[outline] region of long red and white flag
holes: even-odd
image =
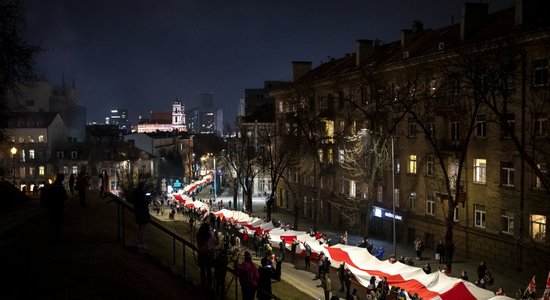
[[[524,293],[530,295],[536,292],[535,275],[534,275],[532,279],[530,281],[527,288],[526,289]]]
[[[550,300],[550,270],[549,272],[546,283],[545,290],[543,294],[542,300]]]

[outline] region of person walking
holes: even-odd
[[[339,292],[343,292],[345,287],[344,288],[345,274],[345,262],[342,262],[337,270],[337,275],[339,279],[340,284],[340,288]]]
[[[485,261],[481,260],[479,264],[477,269],[478,281],[480,281],[484,278],[487,271],[487,266],[485,262]]]
[[[258,270],[259,276],[258,284],[257,299],[262,300],[268,300],[272,298],[271,293],[272,295],[271,279],[273,275],[273,270],[271,265],[268,265],[268,259],[265,257],[261,259],[261,266]]]
[[[212,239],[215,239],[212,234],[209,223],[204,221],[199,228],[197,232],[196,237],[198,252],[198,257],[197,259],[200,270],[200,279],[202,299],[209,299],[211,285],[212,279],[212,264],[213,266],[212,255],[213,243]]]
[[[376,254],[375,257],[380,260],[382,260],[384,252],[384,250],[383,246],[378,246],[380,247],[376,250]]]
[[[421,241],[420,237],[417,237],[415,241],[414,240],[414,245],[416,253],[416,259],[418,260],[422,260],[422,253],[424,249],[424,246],[422,240]]]
[[[444,263],[445,261],[445,246],[442,240],[440,240],[436,247],[436,260],[439,260],[439,263]]]
[[[311,248],[307,242],[304,243],[305,251],[304,249],[305,257],[304,255],[305,267],[308,271],[310,267],[311,250]]]
[[[258,270],[252,261],[252,257],[249,251],[245,251],[244,256],[244,262],[240,265],[239,270],[239,275],[241,287],[243,298],[243,300],[253,300],[255,296],[258,282],[259,276]]]
[[[61,237],[61,227],[63,222],[64,212],[64,207],[68,197],[63,185],[64,175],[62,174],[58,174],[54,182],[51,186],[45,186],[42,191],[41,199],[41,203],[45,206],[49,213],[49,219],[50,239],[52,242],[56,242],[60,241]]]
[[[316,287],[322,287],[324,292],[325,298],[325,300],[330,300],[330,295],[332,290],[331,281],[329,275],[325,273],[323,273],[321,277],[321,284]]]
[[[79,202],[81,207],[84,207],[86,203],[86,192],[88,185],[88,183],[85,175],[84,172],[80,172],[77,177],[76,180],[76,190],[78,191],[79,197]]]
[[[75,178],[74,173],[71,173],[70,177],[69,178],[69,186],[71,194],[71,196],[74,195]]]
[[[145,184],[142,180],[132,192],[132,195],[131,195],[134,207],[134,215],[138,226],[137,233],[137,249],[145,251],[149,250],[147,245],[145,243],[145,230],[146,226],[150,221],[150,216],[148,206],[149,204],[146,198],[144,187],[145,187]]]
[[[346,299],[350,299],[351,295],[351,290],[352,274],[349,268],[345,268],[344,275],[344,281],[346,289]]]

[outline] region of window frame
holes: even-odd
[[[473,180],[473,183],[480,184],[487,184],[487,160],[482,158],[475,158],[474,161],[473,168],[473,172],[474,172],[472,180]],[[484,163],[482,166],[482,161],[484,161]]]
[[[502,161],[500,163],[500,185],[506,187],[513,187],[515,186],[514,181],[515,183],[515,173],[514,162]]]
[[[533,241],[540,242],[544,242],[546,239],[546,229],[547,217],[543,215],[533,214],[531,214],[529,219],[530,235],[530,236]],[[534,217],[539,217],[544,220],[544,223],[534,220]],[[535,232],[535,224],[538,224],[539,229],[536,234]]]
[[[413,154],[410,154],[408,158],[409,160],[408,167],[407,165],[407,170],[408,174],[417,174],[417,155]]]
[[[501,232],[505,234],[512,235],[514,234],[514,216],[508,211],[509,210],[501,209],[501,217],[500,228]]]
[[[431,216],[435,216],[435,199],[432,193],[428,193],[426,199],[426,214]]]
[[[474,204],[474,227],[479,228],[486,228],[486,210],[485,205],[478,204]]]

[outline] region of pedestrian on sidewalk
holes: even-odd
[[[380,260],[382,260],[384,252],[384,250],[383,246],[378,246],[380,247],[376,250],[376,254],[375,257]]]
[[[282,238],[281,241],[279,243],[279,257],[282,257],[280,258],[284,259],[285,249],[285,242]]]
[[[69,180],[69,187],[71,194],[72,197],[74,194],[75,178],[74,173],[71,173]]]
[[[345,287],[344,288],[345,274],[345,262],[342,262],[337,270],[337,275],[339,279],[340,285],[340,292],[343,292]]]
[[[53,184],[49,186],[44,186],[41,193],[41,203],[48,209],[49,215],[49,220],[50,238],[52,242],[58,242],[61,238],[61,227],[63,222],[64,210],[65,203],[68,197],[64,187],[63,186],[64,174],[58,174]]]
[[[329,278],[328,274],[323,274],[321,277],[321,284],[316,286],[318,287],[322,287],[324,292],[325,298],[325,300],[330,300],[330,296],[332,289],[330,277]]]
[[[305,263],[305,267],[308,271],[310,267],[311,250],[311,248],[307,242],[304,243],[305,251],[304,249],[305,254],[304,259]]]
[[[292,263],[295,263],[296,261],[296,252],[298,243],[296,239],[294,239],[291,246],[291,253]]]
[[[77,177],[76,180],[76,190],[78,191],[79,197],[79,202],[81,207],[85,207],[86,197],[86,192],[87,188],[89,185],[85,176],[84,172],[80,172]]]
[[[268,264],[268,259],[264,257],[261,260],[261,266],[258,270],[259,276],[258,284],[257,299],[262,300],[267,300],[271,299],[272,290],[271,281],[273,274],[272,266]]]
[[[487,271],[487,266],[485,262],[485,261],[481,260],[479,264],[477,269],[478,281],[480,281],[484,278]]]
[[[137,246],[138,250],[148,251],[148,247],[145,243],[145,232],[146,226],[150,221],[150,216],[148,206],[149,204],[146,198],[146,195],[144,190],[145,184],[143,181],[140,181],[137,186],[132,192],[131,196],[134,207],[134,215],[138,226],[137,233]]]
[[[351,295],[351,287],[352,275],[351,271],[347,268],[345,268],[344,273],[344,282],[346,289],[346,299],[350,299]]]
[[[213,263],[212,258],[212,252],[215,239],[212,234],[209,223],[204,221],[199,228],[197,232],[196,237],[198,252],[198,257],[197,259],[200,270],[200,274],[201,292],[203,299],[208,299],[210,292],[211,285],[212,279],[212,267]]]
[[[245,251],[244,262],[240,265],[239,270],[239,276],[243,298],[243,300],[253,300],[255,297],[259,276],[258,270],[252,261],[252,255],[247,251]]]
[[[415,241],[414,240],[414,245],[416,253],[416,259],[418,260],[422,260],[422,253],[424,249],[423,241],[419,238],[421,237],[417,237]]]
[[[445,262],[445,246],[442,240],[440,240],[436,247],[436,260],[439,260],[439,264],[440,262],[441,264]]]

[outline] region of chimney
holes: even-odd
[[[293,68],[293,80],[294,82],[298,80],[306,74],[311,71],[312,62],[310,61],[294,61],[292,62]]]
[[[484,25],[487,19],[488,15],[488,4],[484,3],[465,3],[463,9],[463,14],[461,24],[461,40],[463,41],[467,38],[471,36]]]
[[[416,36],[423,31],[423,23],[419,21],[414,21],[411,27],[411,29],[403,29],[401,32],[401,44],[403,48],[404,48],[411,43]]]
[[[368,58],[380,44],[380,40],[367,40],[362,39],[355,41],[357,42],[356,47],[356,66],[358,67],[364,64]]]
[[[548,0],[515,0],[515,25],[527,26],[541,22],[547,21],[550,17],[550,4]]]

